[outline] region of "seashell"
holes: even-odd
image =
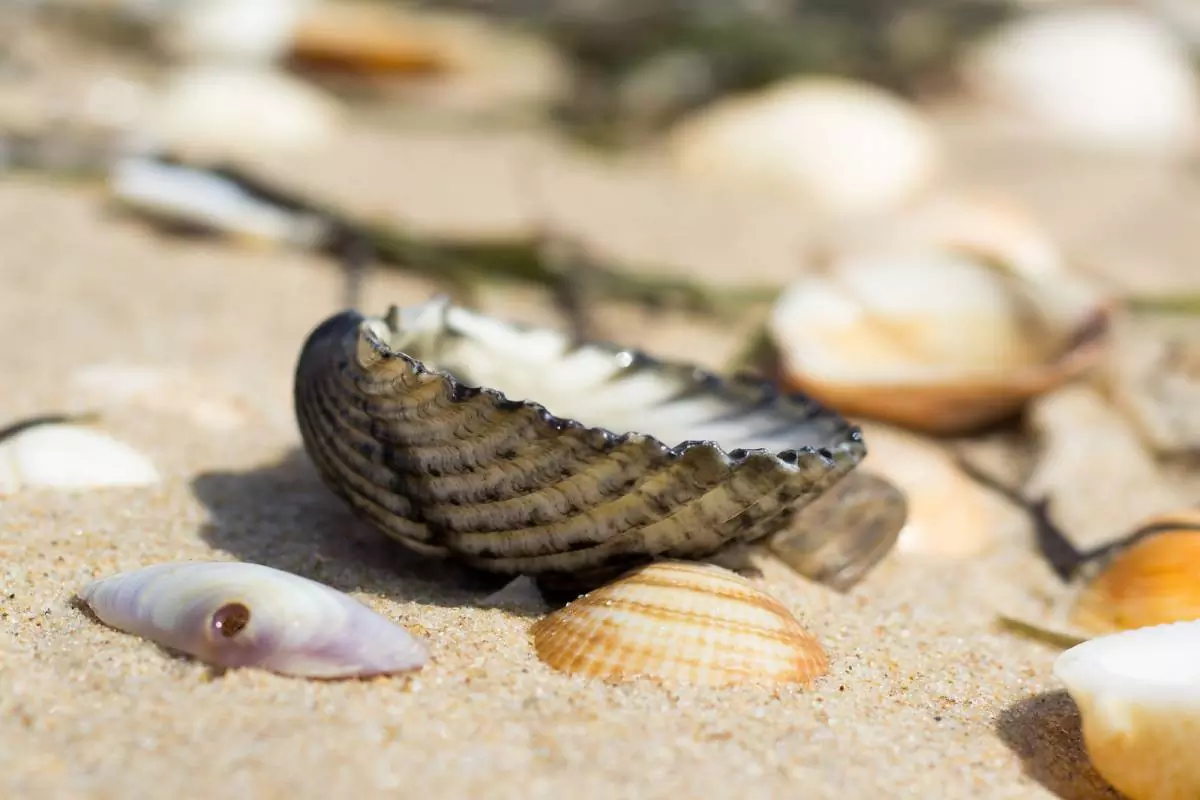
[[[161,476],[153,463],[138,451],[102,432],[81,425],[83,417],[51,415],[16,422],[0,431],[0,496],[14,493],[24,488],[47,488],[73,490],[109,487],[149,486],[158,482]]]
[[[730,545],[757,540],[786,526],[790,517],[850,472],[866,453],[859,430],[836,414],[800,395],[781,395],[766,381],[750,378],[722,379],[691,364],[661,362],[641,353],[605,344],[576,344],[558,332],[508,324],[435,300],[376,318],[348,311],[329,318],[311,333],[300,354],[295,381],[295,409],[304,444],[326,484],[370,524],[419,553],[456,559],[470,567],[494,573],[534,576],[543,588],[591,589],[632,567],[657,559],[702,559]]]
[[[1106,8],[1054,9],[1020,18],[997,31],[964,59],[963,75],[970,90],[995,109],[1064,142],[1090,147],[1156,152],[1168,152],[1192,148],[1200,126],[1200,90],[1185,48],[1172,31],[1148,14],[1134,9]]]
[[[315,245],[326,231],[320,221],[252,196],[233,181],[215,173],[149,157],[131,156],[119,160],[110,171],[109,190],[116,200],[131,209],[168,224],[215,233],[253,244],[305,247]]]
[[[1200,723],[1196,710],[1195,693],[1200,676],[1200,622],[1182,622],[1107,635],[1069,648],[1056,659],[1053,669],[1055,677],[1063,683],[1079,709],[1084,747],[1097,772],[1128,800],[1162,800],[1200,797],[1200,769],[1194,756],[1197,727]]]
[[[535,623],[530,630],[538,657],[555,671],[613,681],[624,681],[639,678],[713,686],[748,684],[811,683],[828,671],[829,663],[825,650],[782,604],[731,571],[709,564],[664,561],[637,569],[611,583],[577,599]]]
[[[253,667],[293,676],[317,678],[363,677],[421,669],[429,660],[426,646],[404,629],[352,598],[321,583],[258,564],[231,562],[184,562],[146,567],[93,581],[79,595],[102,623],[222,668]]]
[[[968,256],[936,249],[849,253],[835,260],[824,273],[806,277],[787,288],[777,300],[767,325],[781,383],[791,390],[804,392],[846,414],[893,422],[912,429],[941,434],[972,432],[1016,413],[1032,398],[1083,374],[1102,358],[1111,311],[1107,304],[1066,275],[1019,275]]]
[[[342,122],[342,109],[335,98],[285,73],[241,64],[199,64],[180,68],[169,76],[155,108],[149,112],[146,127],[148,142],[158,148],[191,159],[211,161],[228,161],[282,152],[308,152],[329,142]],[[253,125],[244,124],[247,119],[256,120]]]
[[[243,0],[188,0],[181,3],[173,3],[159,16],[156,37],[158,46],[173,57],[186,59],[267,64],[279,59],[287,50],[301,15],[315,0],[258,0],[248,3]]]
[[[840,591],[849,589],[893,550],[909,516],[908,500],[904,492],[885,478],[859,467],[798,513],[793,524],[766,539],[768,550],[794,571]]]
[[[1019,612],[1002,614],[1002,619],[1021,628],[1070,642],[1078,642],[1115,632],[1183,621],[1200,620],[1200,509],[1187,509],[1175,513],[1155,515],[1145,520],[1130,534],[1090,552],[1077,554],[1076,563],[1063,570],[1067,585],[1064,591],[1033,613]]]
[[[942,146],[931,126],[916,109],[897,96],[870,84],[832,77],[802,77],[781,82],[766,89],[721,101],[678,124],[670,135],[668,145],[672,161],[683,174],[718,185],[762,189],[795,199],[811,208],[837,217],[882,214],[900,206],[926,189],[942,169]]]

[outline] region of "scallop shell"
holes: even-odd
[[[156,565],[107,577],[88,584],[78,595],[102,623],[222,668],[255,667],[286,675],[316,678],[363,677],[421,669],[429,659],[426,646],[409,632],[345,594],[317,582],[262,565],[232,562],[188,562]]]
[[[450,558],[491,573],[533,575],[543,587],[576,592],[596,587],[634,566],[658,559],[703,559],[734,543],[752,542],[783,528],[794,514],[850,472],[866,454],[860,431],[841,417],[800,395],[779,395],[768,382],[745,378],[724,380],[693,365],[661,362],[637,352],[603,344],[574,345],[558,332],[505,324],[437,300],[372,318],[350,311],[331,317],[313,331],[303,348],[296,371],[295,406],[304,445],[327,485],[373,526],[419,553]]]
[[[1043,613],[1005,613],[1005,620],[1037,633],[1044,633],[1068,642],[1080,642],[1100,635],[1163,624],[1200,619],[1200,511],[1189,509],[1173,514],[1156,515],[1146,520],[1127,536],[1094,551],[1080,555],[1078,565],[1069,573],[1066,591],[1051,600]]]
[[[1200,797],[1200,765],[1195,757],[1196,736],[1200,726],[1200,622],[1181,622],[1112,634],[1076,645],[1060,655],[1053,666],[1055,677],[1063,683],[1079,708],[1084,745],[1094,768],[1129,800],[1168,800]]]
[[[828,654],[782,604],[731,571],[709,564],[664,561],[637,569],[610,584],[581,597],[535,623],[530,630],[538,657],[551,668],[565,673],[618,681],[640,678],[714,686],[753,683],[811,683],[829,670]]]

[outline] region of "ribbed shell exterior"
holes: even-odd
[[[465,311],[437,306],[439,325],[412,337],[397,321],[415,313],[394,309],[381,319],[344,311],[320,324],[306,341],[296,370],[295,407],[304,445],[327,485],[376,528],[420,553],[454,558],[472,567],[493,573],[535,575],[543,585],[589,589],[636,565],[658,558],[703,558],[734,542],[756,540],[785,526],[797,509],[816,498],[859,463],[866,451],[857,427],[801,396],[778,395],[765,381],[724,381],[691,365],[663,363],[630,351],[599,345],[569,346],[550,332],[503,325]],[[551,387],[567,404],[576,403],[698,435],[671,447],[648,433],[617,433],[550,413],[540,402],[512,399],[496,389],[473,387],[439,364],[442,355],[523,387]],[[728,452],[705,434],[731,431],[746,437]],[[391,347],[399,339],[407,352]]]
[[[786,607],[739,576],[718,566],[697,563],[659,562],[639,569],[570,603],[534,624],[531,631],[537,656],[551,668],[567,673],[615,681],[643,678],[710,686],[741,684],[809,684],[828,671],[828,656],[818,641],[806,631]]]

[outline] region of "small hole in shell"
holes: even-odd
[[[214,632],[224,638],[233,638],[247,626],[250,620],[251,613],[248,607],[240,603],[229,603],[218,609],[212,616],[211,625]]]

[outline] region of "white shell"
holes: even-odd
[[[722,101],[678,125],[670,139],[671,156],[682,173],[722,184],[779,190],[819,211],[838,216],[868,215],[887,211],[909,199],[933,182],[942,165],[941,143],[920,113],[900,98],[872,85],[843,79],[807,77],[789,80],[764,90]]]
[[[200,227],[227,235],[265,243],[307,245],[315,241],[321,230],[318,222],[251,196],[233,182],[210,172],[138,156],[123,158],[111,169],[108,188],[117,200],[150,216]]]
[[[1003,277],[986,265],[962,255],[928,250],[851,254],[832,265],[826,274],[807,277],[790,285],[775,303],[770,322],[788,371],[830,379],[865,383],[920,382],[994,375],[1039,362],[1039,353],[1031,347],[1017,305],[1006,290]]]
[[[328,142],[340,123],[342,110],[336,100],[322,91],[280,71],[252,67],[202,64],[183,68],[170,76],[147,127],[147,134],[152,144],[190,158],[222,160],[259,155],[264,153],[309,151]]]
[[[1200,797],[1200,764],[1194,756],[1200,730],[1200,627],[1200,621],[1142,628],[1092,639],[1066,650],[1055,662],[1054,673],[1074,699],[1080,710],[1084,741],[1089,757],[1099,773],[1131,800],[1151,800]]]
[[[159,472],[150,460],[128,445],[102,432],[78,425],[53,423],[31,427],[0,442],[0,496],[16,492],[23,488],[85,489],[118,486],[143,486],[155,484],[160,480]]]
[[[996,107],[1041,126],[1047,134],[1081,145],[1158,151],[1187,146],[1197,135],[1200,116],[1200,89],[1183,45],[1152,17],[1133,9],[1109,8],[1058,9],[1035,14],[1005,26],[967,59],[966,74],[971,86]]]
[[[185,58],[268,63],[282,57],[290,46],[294,29],[303,11],[313,4],[313,0],[185,0],[170,3],[158,31],[158,45],[173,56]]]
[[[361,677],[420,669],[430,658],[425,645],[403,628],[347,595],[318,582],[261,565],[235,562],[185,562],[157,565],[104,578],[87,585],[79,595],[101,622],[119,630],[150,640],[219,667],[255,667],[287,675],[317,678]],[[234,630],[222,626],[222,620],[233,617],[245,625]]]

